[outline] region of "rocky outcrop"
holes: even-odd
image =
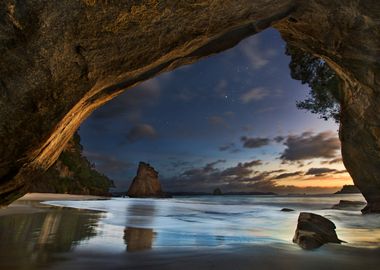
[[[309,250],[317,248],[327,243],[342,243],[343,241],[339,240],[335,231],[335,224],[326,218],[316,214],[311,213],[301,212],[299,216],[297,226],[293,240],[293,242],[298,244],[301,248]]]
[[[340,200],[338,204],[332,206],[332,209],[345,210],[360,210],[364,205],[365,207],[366,203],[361,201],[354,201],[344,200]]]
[[[136,177],[133,180],[131,184],[127,193],[128,197],[167,197],[163,191],[160,183],[158,177],[158,172],[152,167],[148,164],[140,161],[138,168]]]
[[[338,191],[334,194],[349,194],[360,193],[360,190],[354,185],[344,185],[341,190]]]
[[[379,1],[339,0],[335,1],[321,0],[300,1],[296,0],[238,0],[234,1],[216,0],[175,1],[165,0],[118,1],[84,0],[61,1],[31,0],[25,1],[5,0],[0,2],[0,142],[0,204],[7,204],[25,193],[30,182],[48,169],[56,161],[64,147],[82,122],[91,112],[128,88],[161,73],[195,61],[201,58],[230,48],[246,37],[272,26],[278,29],[288,44],[322,58],[333,68],[342,81],[342,112],[340,134],[344,164],[368,202],[367,212],[380,211],[380,132],[379,93],[380,75],[379,52],[380,44]]]

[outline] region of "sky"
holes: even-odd
[[[113,179],[118,191],[126,191],[135,175],[139,161],[149,162],[158,172],[165,191],[211,192],[218,187],[224,192],[245,191],[262,191],[282,194],[295,193],[327,193],[337,191],[343,184],[353,184],[342,163],[337,131],[339,126],[333,120],[325,121],[307,111],[297,109],[295,101],[306,99],[309,87],[291,78],[288,66],[291,58],[285,54],[285,43],[276,30],[270,29],[243,41],[234,48],[156,77],[128,90],[93,113],[81,126],[79,131],[85,155],[99,171]]]

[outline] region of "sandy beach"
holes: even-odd
[[[8,206],[0,209],[0,216],[16,214],[22,214],[35,213],[40,212],[46,210],[46,208],[50,208],[52,206],[44,205],[40,204],[40,202],[45,201],[55,201],[57,200],[62,201],[73,200],[77,201],[84,200],[99,200],[110,199],[107,197],[88,195],[80,195],[66,194],[44,193],[28,193],[14,202]]]
[[[132,253],[107,254],[95,251],[64,255],[59,258],[63,262],[50,268],[59,270],[70,269],[139,269],[143,270],[152,269],[166,269],[170,270],[178,269],[185,270],[204,269],[233,270],[272,269],[281,270],[285,269],[290,270],[319,270],[323,269],[336,270],[378,269],[380,249],[358,249],[335,245],[327,245],[316,251],[304,251],[295,246],[285,245],[249,245],[245,246],[211,248],[175,249],[176,248]]]

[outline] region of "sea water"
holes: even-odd
[[[96,236],[89,240],[90,245],[92,241],[101,244],[105,238],[112,248],[125,248],[125,245],[134,245],[133,241],[145,242],[146,247],[153,248],[172,246],[178,247],[187,246],[215,246],[244,243],[265,243],[272,242],[291,243],[297,223],[297,219],[300,212],[311,212],[325,216],[336,224],[338,236],[349,245],[360,247],[380,247],[380,215],[362,215],[358,207],[357,211],[335,210],[330,208],[341,200],[365,201],[361,194],[357,194],[347,195],[291,196],[205,196],[179,197],[167,199],[146,199],[116,198],[109,200],[87,201],[54,201],[45,203],[56,206],[101,211],[102,215],[97,224]],[[281,208],[292,208],[294,212],[282,212]]]

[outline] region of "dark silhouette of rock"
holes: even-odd
[[[1,53],[0,70],[0,166],[0,204],[6,205],[26,193],[28,185],[53,165],[69,140],[80,125],[95,109],[120,94],[126,89],[159,74],[233,47],[241,40],[271,27],[277,29],[287,44],[321,58],[330,66],[341,80],[341,99],[340,135],[343,161],[355,184],[363,194],[367,201],[366,213],[380,211],[380,117],[380,73],[379,56],[380,44],[379,1],[372,0],[308,1],[282,0],[264,1],[260,0],[238,1],[211,0],[207,1],[153,1],[84,1],[80,0],[60,1],[59,5],[52,1],[31,0],[26,1],[2,0],[0,4]]]
[[[153,167],[146,163],[140,162],[138,167],[137,174],[130,186],[127,195],[130,197],[168,197],[163,191],[160,183],[158,177],[158,173]]]
[[[335,231],[336,228],[334,223],[328,219],[319,215],[305,212],[301,212],[299,216],[297,226],[293,240],[293,242],[298,244],[301,248],[309,250],[311,249],[315,249],[327,243],[342,243],[343,241],[339,240]]]
[[[344,185],[341,190],[336,192],[335,194],[349,194],[360,193],[360,190],[354,185]]]
[[[347,210],[361,210],[359,209],[366,205],[366,203],[362,201],[354,201],[344,200],[340,200],[338,204],[332,206],[332,209]]]
[[[222,195],[222,192],[220,188],[216,188],[215,190],[214,188],[213,195]]]
[[[296,211],[294,209],[286,208],[282,208],[281,211],[284,212],[291,212]]]

